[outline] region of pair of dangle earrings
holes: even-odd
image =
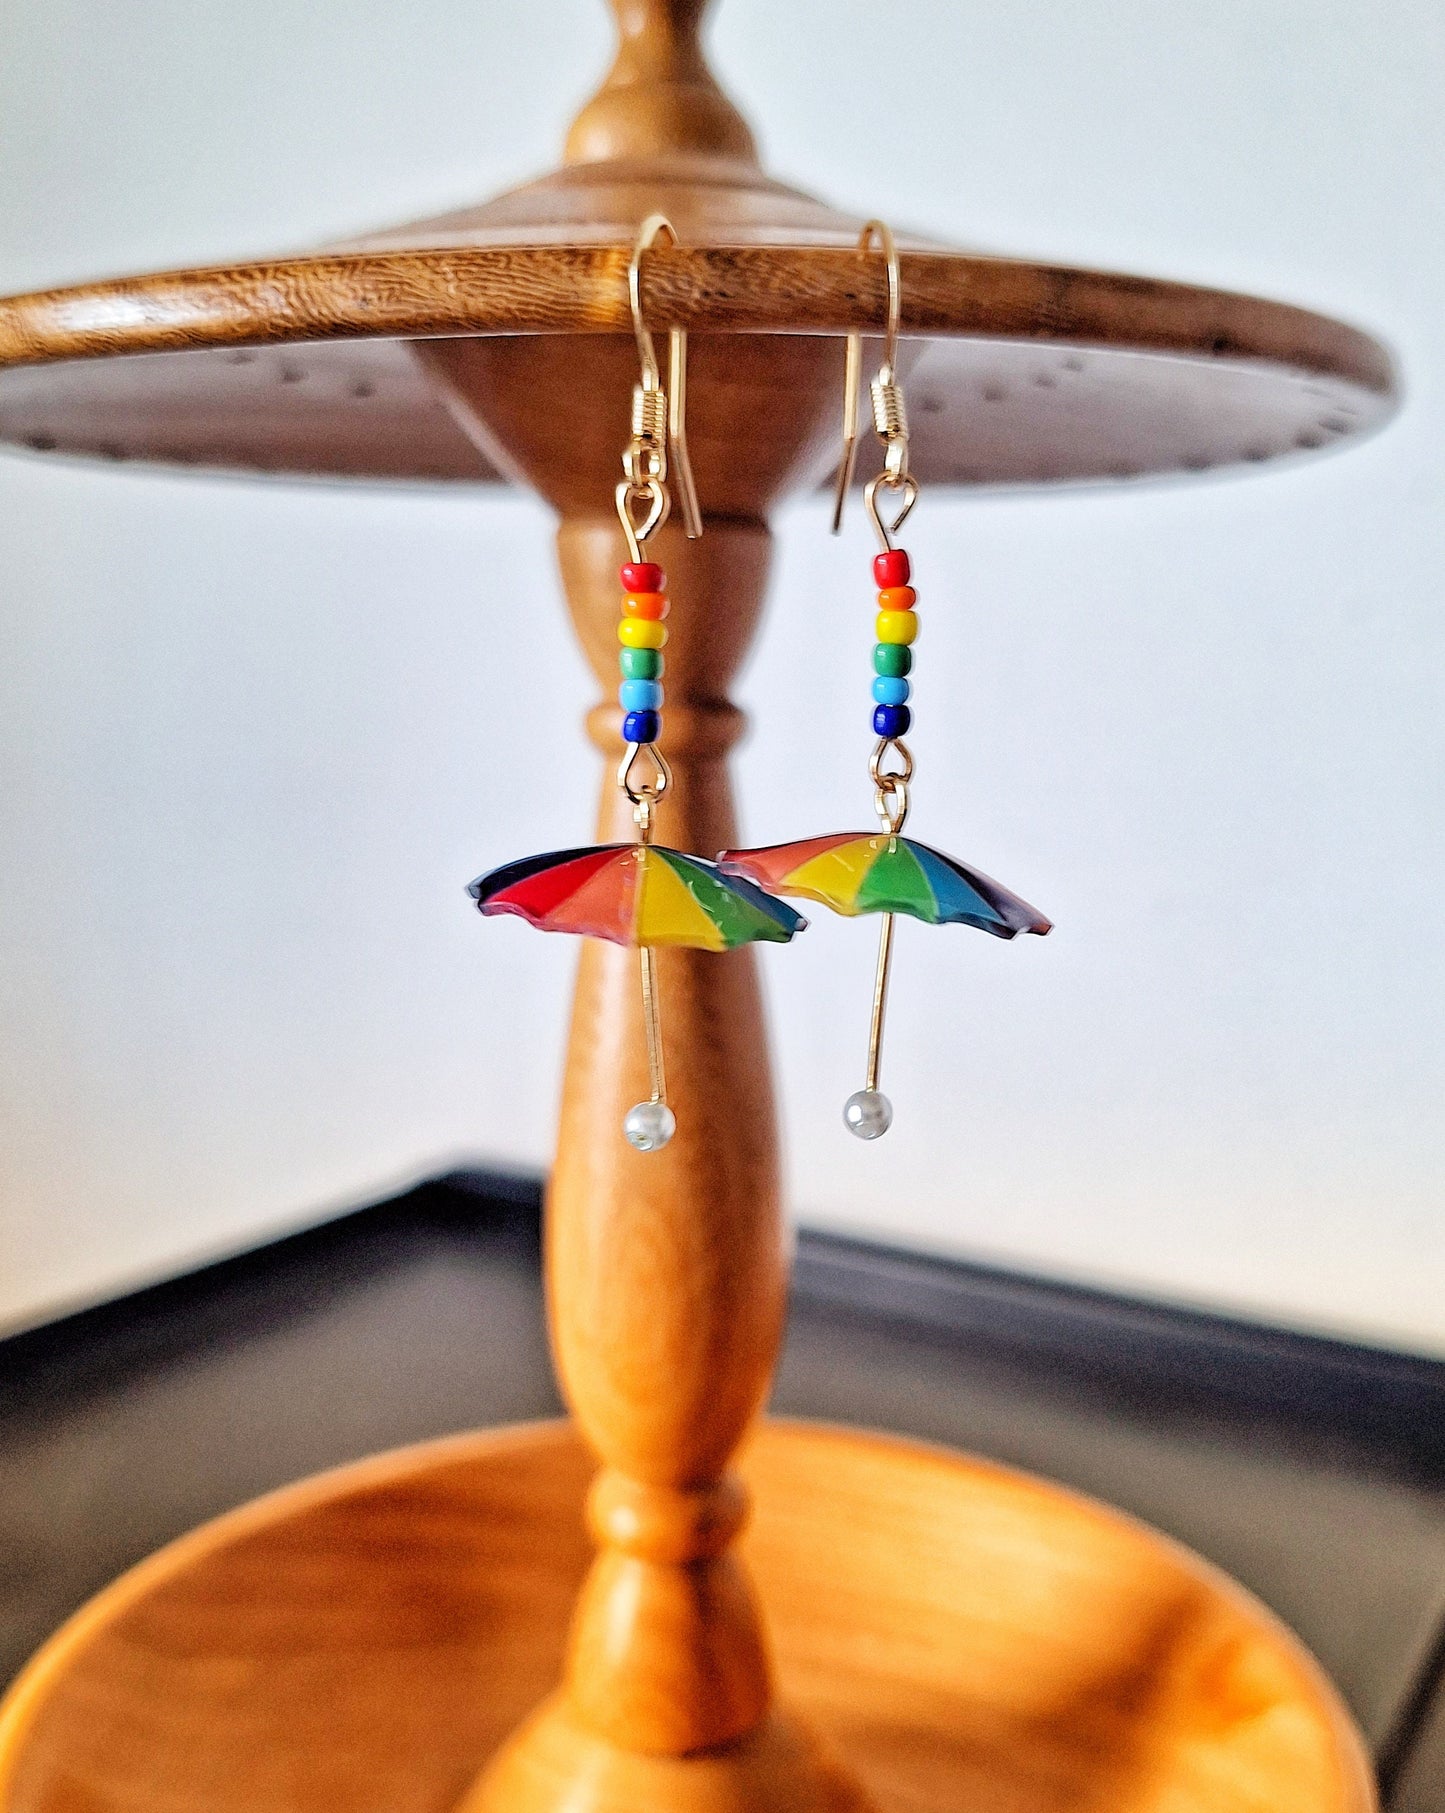
[[[640,257],[660,232],[677,237],[663,216],[643,224],[629,269],[629,294],[641,369],[616,505],[630,557],[620,571],[624,609],[619,629],[624,754],[617,780],[632,806],[638,837],[634,844],[597,846],[526,859],[483,875],[468,889],[483,914],[515,913],[541,929],[573,932],[637,947],[651,1095],[626,1113],[623,1134],[638,1151],[657,1151],[672,1138],[677,1123],[667,1103],[655,951],[661,945],[724,951],[752,941],[788,942],[807,922],[779,896],[810,899],[846,916],[882,914],[864,1086],[845,1103],[844,1122],[860,1139],[876,1139],[892,1124],[892,1106],[879,1088],[883,1026],[891,968],[895,915],[906,914],[931,924],[966,923],[1005,939],[1052,929],[1037,910],[977,870],[903,835],[915,765],[904,738],[911,725],[911,669],[919,625],[909,557],[893,540],[918,499],[918,483],[909,471],[907,415],[896,371],[901,302],[899,261],[891,232],[876,220],[863,229],[861,249],[878,237],[888,265],[888,318],[883,362],[870,388],[874,429],[884,449],[884,467],[865,487],[865,505],[881,546],[872,568],[878,590],[869,771],[880,831],[840,833],[761,848],[724,851],[714,863],[653,843],[655,811],[671,780],[660,745],[663,661],[669,603],[662,568],[646,558],[646,543],[670,514],[669,447],[675,464],[686,534],[695,539],[702,531],[685,440],[686,341],[682,330],[671,330],[668,385],[664,386],[640,304]],[[851,334],[846,345],[843,459],[838,474],[833,530],[839,530],[856,459],[862,359],[862,335]]]

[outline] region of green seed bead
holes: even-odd
[[[906,676],[912,668],[912,651],[909,646],[897,643],[877,643],[874,650],[873,663],[875,672],[881,676],[899,678]]]
[[[619,665],[622,676],[628,679],[657,680],[661,678],[664,670],[664,658],[660,649],[633,647],[622,647],[619,652]]]

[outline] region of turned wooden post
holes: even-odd
[[[771,1075],[755,953],[658,952],[662,1027],[677,1134],[663,1151],[639,1154],[621,1136],[623,1114],[649,1091],[636,952],[589,941],[581,954],[546,1238],[549,1321],[562,1391],[602,1464],[586,1512],[599,1552],[576,1609],[565,1676],[557,1695],[506,1748],[466,1802],[470,1813],[650,1813],[672,1808],[849,1810],[865,1804],[788,1719],[775,1713],[763,1617],[733,1547],[748,1510],[730,1461],[767,1394],[782,1332],[787,1268]],[[727,691],[758,626],[769,565],[768,508],[783,491],[826,470],[840,396],[842,347],[806,336],[696,337],[690,349],[688,431],[706,533],[689,543],[675,517],[646,550],[667,568],[671,598],[663,743],[674,781],[657,814],[657,841],[708,857],[739,840],[726,760],[744,725]],[[599,839],[629,841],[636,832],[614,774],[623,748],[614,696],[623,537],[612,507],[638,364],[630,336],[447,339],[417,351],[476,440],[558,509],[560,567],[574,625],[602,692],[588,728],[605,761]],[[617,211],[623,240],[657,207],[699,232],[725,239],[764,188],[747,129],[701,60],[698,0],[616,0],[621,46],[612,72],[568,138],[569,161],[590,171],[577,201],[569,169],[535,187],[555,206]]]
[[[465,1803],[468,1813],[863,1813],[870,1803],[791,1720],[775,1711],[763,1617],[733,1545],[747,1518],[746,1496],[729,1463],[768,1390],[783,1326],[787,1265],[771,1075],[755,953],[658,952],[663,1031],[677,1134],[661,1152],[638,1154],[620,1133],[626,1108],[646,1095],[648,1079],[636,952],[589,940],[581,952],[557,1152],[547,1203],[547,1275],[550,1328],[563,1393],[602,1464],[586,1509],[599,1552],[577,1603],[561,1690],[503,1751]],[[647,549],[667,567],[673,604],[666,667],[665,745],[675,778],[657,816],[658,841],[712,855],[738,835],[726,759],[744,724],[726,692],[757,628],[768,571],[771,535],[760,517],[710,519],[699,542],[669,526]],[[614,515],[592,512],[564,516],[558,539],[562,575],[577,633],[606,697],[615,690],[619,566],[626,548]],[[617,842],[635,835],[628,803],[614,782],[622,746],[618,708],[602,702],[589,714],[589,729],[605,760],[598,838]]]
[[[767,1393],[782,1330],[787,1272],[772,1084],[754,952],[658,952],[662,1027],[677,1134],[661,1152],[638,1154],[622,1138],[623,1114],[648,1091],[637,955],[630,949],[587,941],[581,952],[555,1167],[546,1208],[549,1320],[562,1390],[602,1464],[587,1510],[599,1552],[575,1613],[564,1680],[557,1694],[499,1755],[464,1803],[469,1813],[856,1813],[868,1803],[773,1702],[764,1621],[734,1547],[748,1509],[729,1462]],[[690,346],[689,438],[706,532],[691,543],[674,521],[647,548],[667,568],[671,598],[663,742],[675,779],[656,816],[658,841],[710,857],[739,838],[726,762],[744,724],[727,691],[758,626],[770,558],[766,512],[781,492],[822,475],[831,452],[843,363],[838,343],[798,336],[696,337]],[[612,507],[638,363],[630,335],[446,340],[418,352],[475,438],[558,508],[560,566],[571,615],[602,694],[588,727],[603,756],[600,839],[626,841],[636,832],[614,777],[623,746],[615,697],[623,535]]]
[[[729,1547],[746,1514],[741,1487],[727,1475],[728,1461],[768,1389],[781,1332],[786,1268],[772,1086],[754,952],[660,951],[657,960],[676,1138],[661,1152],[639,1154],[620,1135],[624,1111],[648,1092],[636,953],[590,941],[581,956],[557,1153],[547,1207],[548,1294],[553,1342],[564,1394],[604,1465],[588,1506],[600,1554],[577,1611],[567,1689],[574,1712],[592,1729],[631,1748],[679,1754],[737,1739],[760,1723],[769,1702],[769,1677],[757,1608]],[[675,783],[658,812],[658,841],[712,856],[737,834],[725,759],[743,724],[726,690],[757,623],[768,566],[769,534],[760,522],[713,523],[698,543],[666,530],[649,550],[665,563],[675,604],[667,653],[665,739]],[[614,517],[564,522],[559,538],[563,577],[578,633],[605,693],[615,690],[619,562],[627,553]],[[588,726],[607,759],[598,836],[607,842],[635,836],[628,804],[611,779],[622,749],[616,708],[600,706]]]

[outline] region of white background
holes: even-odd
[[[1132,0],[726,2],[715,17],[714,62],[758,128],[771,166],[839,202],[959,242],[1248,288],[1349,316],[1387,336],[1407,373],[1408,406],[1381,438],[1345,455],[1235,480],[1053,497],[925,498],[909,535],[933,608],[920,656],[917,831],[1012,883],[1058,921],[1053,938],[1015,943],[904,926],[888,1049],[896,1129],[872,1149],[843,1132],[838,1104],[857,1082],[874,944],[870,927],[823,916],[795,948],[765,953],[798,1214],[927,1246],[1445,1353],[1442,1163],[1441,505],[1445,16],[1432,0],[1218,0],[1206,9]],[[459,890],[488,862],[587,836],[597,775],[577,724],[591,691],[562,627],[545,512],[520,497],[248,485],[0,459],[0,1321],[16,1324],[365,1199],[453,1161],[546,1159],[573,949],[510,924],[481,927]],[[606,65],[611,36],[599,1],[10,0],[0,11],[0,288],[285,249],[471,200],[553,163],[565,123]],[[865,817],[867,614],[843,614],[870,552],[861,519],[837,545],[816,502],[784,515],[774,608],[738,694],[757,725],[740,764],[749,836],[762,841],[844,827]],[[556,782],[522,814],[489,786],[497,737],[521,717],[545,745]],[[533,596],[502,595],[498,566],[535,569]]]

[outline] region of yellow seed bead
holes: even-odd
[[[917,612],[910,610],[898,611],[880,611],[876,620],[876,638],[878,642],[905,645],[912,644],[916,639],[920,628]]]
[[[625,647],[661,649],[668,639],[668,628],[660,621],[628,617],[623,619],[618,625],[618,639]]]

